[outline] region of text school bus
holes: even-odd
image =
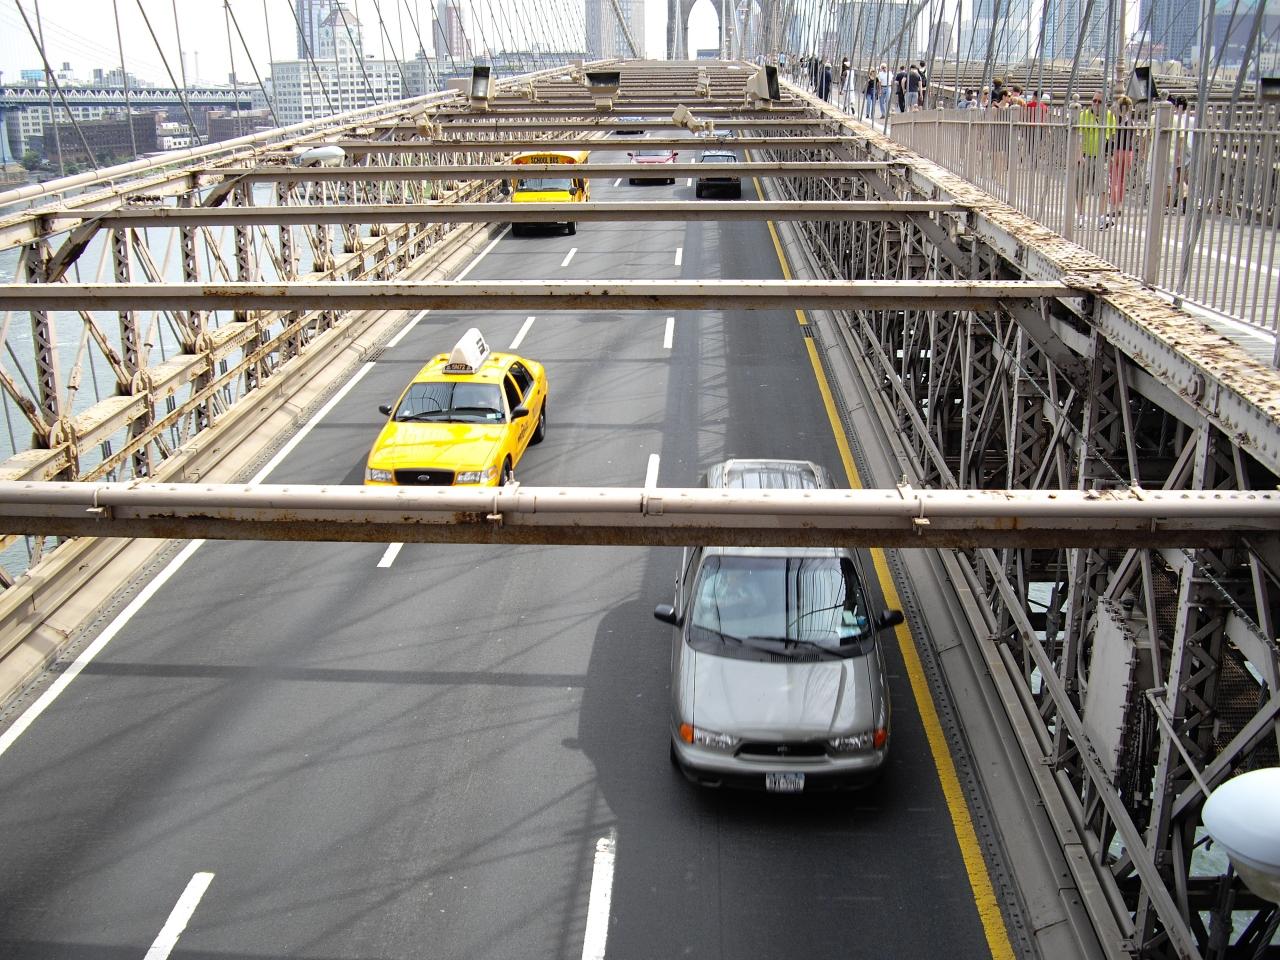
[[[534,151],[518,154],[511,160],[514,165],[562,165],[566,167],[562,177],[549,173],[526,177],[518,177],[513,181],[511,200],[515,203],[561,203],[586,202],[589,198],[589,186],[585,176],[574,176],[575,168],[586,164],[589,156],[588,151]],[[563,225],[570,236],[576,233],[576,224],[572,220],[549,222],[544,225]],[[512,235],[521,235],[528,224],[512,222]]]

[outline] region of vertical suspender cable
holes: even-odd
[[[129,78],[123,49],[118,7],[118,0],[112,0],[112,6],[120,61],[126,111],[126,115],[134,160],[138,157],[139,153],[136,135],[133,123]]]
[[[246,55],[260,90],[267,102],[268,108],[274,122],[277,127],[283,126],[274,108],[270,96],[260,75],[231,6],[229,0],[224,0],[226,11],[234,28]],[[234,76],[234,60],[232,60],[233,72]]]
[[[142,4],[142,0],[136,0],[137,5],[146,26],[163,64],[172,85],[179,90],[179,96],[189,123],[198,144],[201,143],[186,91],[178,87],[178,83],[167,58],[160,44],[146,12]]]
[[[327,87],[315,61],[307,33],[303,28],[292,0],[284,0],[291,13],[301,39],[306,60],[311,66],[321,93],[331,115],[338,112],[329,96]],[[308,97],[306,105],[310,107],[313,115],[315,111],[314,95]]]

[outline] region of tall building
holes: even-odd
[[[993,65],[1000,66],[1018,62],[1029,56],[1035,49],[1032,30],[1032,0],[977,0],[972,11],[972,17],[962,25],[959,56],[963,59],[985,61],[991,49]]]
[[[312,58],[318,56],[318,45],[322,25],[331,5],[331,0],[295,0],[295,12],[297,19],[297,58],[306,60],[309,53]]]
[[[336,0],[330,7],[322,23],[313,53],[318,58],[328,60],[359,61],[364,59],[361,29],[359,22],[340,0]]]
[[[1076,54],[1077,44],[1080,48],[1080,63],[1085,64],[1102,56],[1106,47],[1106,5],[1101,3],[1094,3],[1088,24],[1084,24],[1084,14],[1088,5],[1087,0],[1048,0],[1047,18],[1044,24],[1044,58],[1058,60],[1071,60]]]
[[[882,60],[915,58],[917,44],[914,30],[910,25],[914,12],[914,4],[906,2],[879,2],[875,0],[849,0],[841,5],[841,34],[849,38],[850,50],[827,51],[823,53],[851,54],[856,61],[871,59]]]
[[[612,0],[585,0],[586,47],[588,59],[629,58],[633,56],[624,33],[619,24]],[[632,38],[637,46],[635,56],[644,58],[645,20],[645,0],[617,0]]]
[[[360,24],[340,2],[330,4],[315,39],[316,45],[312,58],[273,62],[271,86],[275,100],[275,109],[282,125],[400,99],[405,95],[400,65],[394,60],[363,58]]]
[[[1178,60],[1187,63],[1198,58],[1200,3],[1189,4],[1186,0],[1141,0],[1138,21],[1127,32],[1143,37],[1146,46],[1151,50],[1153,59],[1164,60]],[[1226,6],[1227,13],[1232,8],[1229,2]]]
[[[436,7],[436,21],[434,25],[434,46],[437,60],[449,60],[461,67],[469,65],[472,58],[472,52],[465,28],[459,0],[438,0]]]

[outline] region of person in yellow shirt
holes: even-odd
[[[1117,121],[1114,113],[1109,109],[1103,110],[1102,94],[1094,93],[1089,106],[1080,109],[1076,126],[1079,132],[1080,154],[1076,161],[1076,178],[1075,210],[1078,228],[1086,225],[1082,207],[1087,194],[1101,194],[1109,184],[1100,174],[1105,169],[1105,157],[1109,152],[1107,148],[1116,135]]]

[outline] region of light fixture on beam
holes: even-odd
[[[672,115],[673,122],[694,133],[709,132],[713,129],[713,122],[706,120],[698,120],[686,106],[679,104]]]
[[[705,68],[699,68],[697,75],[696,86],[697,95],[707,100],[711,98],[711,85],[709,76]]]
[[[611,111],[613,106],[613,99],[617,94],[620,87],[620,71],[590,71],[585,74],[585,84],[598,111],[603,112]]]
[[[756,71],[747,81],[745,92],[745,101],[748,106],[759,108],[769,109],[773,103],[782,100],[776,66],[766,65]]]
[[[1212,791],[1203,807],[1202,818],[1206,830],[1215,843],[1223,849],[1243,881],[1258,897],[1280,904],[1280,806],[1276,802],[1280,795],[1280,768],[1269,767],[1246,772],[1222,784]]]
[[[471,82],[468,90],[471,109],[475,111],[487,111],[493,92],[494,79],[492,75],[490,66],[476,64],[473,68]]]

